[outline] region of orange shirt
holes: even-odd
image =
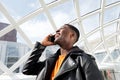
[[[64,54],[61,55],[60,54],[58,59],[59,60],[57,60],[54,68],[51,75],[51,79],[49,80],[54,80],[54,78],[58,72],[63,61],[66,55]]]

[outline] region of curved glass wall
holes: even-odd
[[[0,44],[0,52],[7,52],[4,54],[5,53],[0,53],[0,56],[6,56],[4,57],[0,57],[0,72],[1,70],[0,80],[2,80],[6,73],[10,80],[11,79],[21,79],[21,77],[17,77],[17,75],[13,76],[10,76],[16,71],[19,73],[22,68],[21,67],[24,63],[28,57],[36,41],[42,41],[43,38],[50,33],[54,33],[54,32],[65,23],[69,23],[77,27],[81,33],[79,41],[75,44],[77,45],[81,48],[85,50],[88,54],[92,54],[96,59],[98,65],[101,70],[110,70],[110,72],[115,74],[115,79],[112,80],[119,80],[120,73],[118,72],[120,71],[118,67],[120,66],[120,0],[24,0],[26,1],[20,0],[0,0],[0,41],[3,42],[3,43]],[[52,46],[45,50],[46,53],[54,53],[53,51],[57,49],[59,47],[53,46]],[[20,44],[25,45],[26,47],[30,49],[31,50],[26,50],[26,48],[21,46],[19,51],[19,49],[18,45]],[[50,54],[45,54],[41,60],[42,60],[46,57],[50,56]],[[27,77],[21,74],[19,75],[23,77]],[[26,52],[18,52],[21,51],[21,49]],[[107,73],[103,71],[103,72],[106,76]],[[5,41],[5,45],[3,47],[3,45]],[[5,47],[6,44],[7,47]]]

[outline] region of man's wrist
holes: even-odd
[[[41,43],[37,41],[35,45],[35,49],[36,48],[42,49],[46,47],[47,46],[45,46]]]

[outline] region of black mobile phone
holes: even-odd
[[[55,38],[55,35],[54,35],[50,37],[49,40],[49,41],[54,42]]]

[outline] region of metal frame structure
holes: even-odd
[[[79,27],[80,31],[81,29],[81,35],[84,37],[81,37],[79,42],[83,41],[85,42],[85,46],[87,49],[88,53],[94,53],[96,49],[102,45],[104,45],[105,49],[107,52],[107,54],[103,60],[101,64],[104,63],[108,56],[109,58],[109,55],[112,60],[113,60],[111,56],[110,56],[110,52],[107,45],[106,46],[106,41],[115,36],[117,36],[117,41],[118,41],[116,46],[113,47],[116,48],[120,48],[120,17],[117,19],[107,23],[103,24],[104,12],[105,10],[119,5],[120,7],[120,1],[117,2],[106,6],[105,5],[106,0],[101,0],[101,5],[100,9],[98,9],[82,16],[80,15],[79,0],[73,0],[74,5],[77,17],[76,19],[70,22],[71,23],[78,23]],[[50,9],[66,2],[70,0],[56,0],[49,4],[45,4],[44,0],[39,0],[40,3],[42,7],[41,7],[35,11],[25,16],[17,21],[14,20],[14,19],[9,13],[3,4],[0,1],[0,12],[3,13],[6,18],[10,23],[10,25],[2,30],[0,32],[0,37],[1,37],[9,32],[14,29],[16,29],[22,37],[26,42],[30,48],[33,48],[33,46],[32,42],[28,37],[22,30],[19,26],[20,25],[33,18],[43,12],[46,14],[48,19],[52,26],[54,30],[58,30],[57,29],[56,25],[49,11],[49,9]],[[82,21],[87,18],[97,13],[100,13],[100,26],[94,30],[90,32],[87,34],[86,35],[83,29],[83,26]],[[26,53],[26,55],[25,55],[16,62],[12,67],[8,68],[0,61],[0,69],[5,73],[1,75],[3,75],[7,73],[11,78],[15,80],[15,79],[18,80],[19,78],[14,75],[13,72],[13,71],[25,62],[30,54],[31,50],[30,52]],[[93,50],[90,50],[90,44],[89,46],[87,38],[96,32],[99,31],[101,32],[102,42],[101,42],[98,44],[97,45]],[[104,34],[103,28],[109,25],[113,24],[116,23],[117,23],[117,28],[116,32],[111,35],[112,36],[105,37]],[[120,61],[120,55],[119,58],[118,57],[117,61]]]

